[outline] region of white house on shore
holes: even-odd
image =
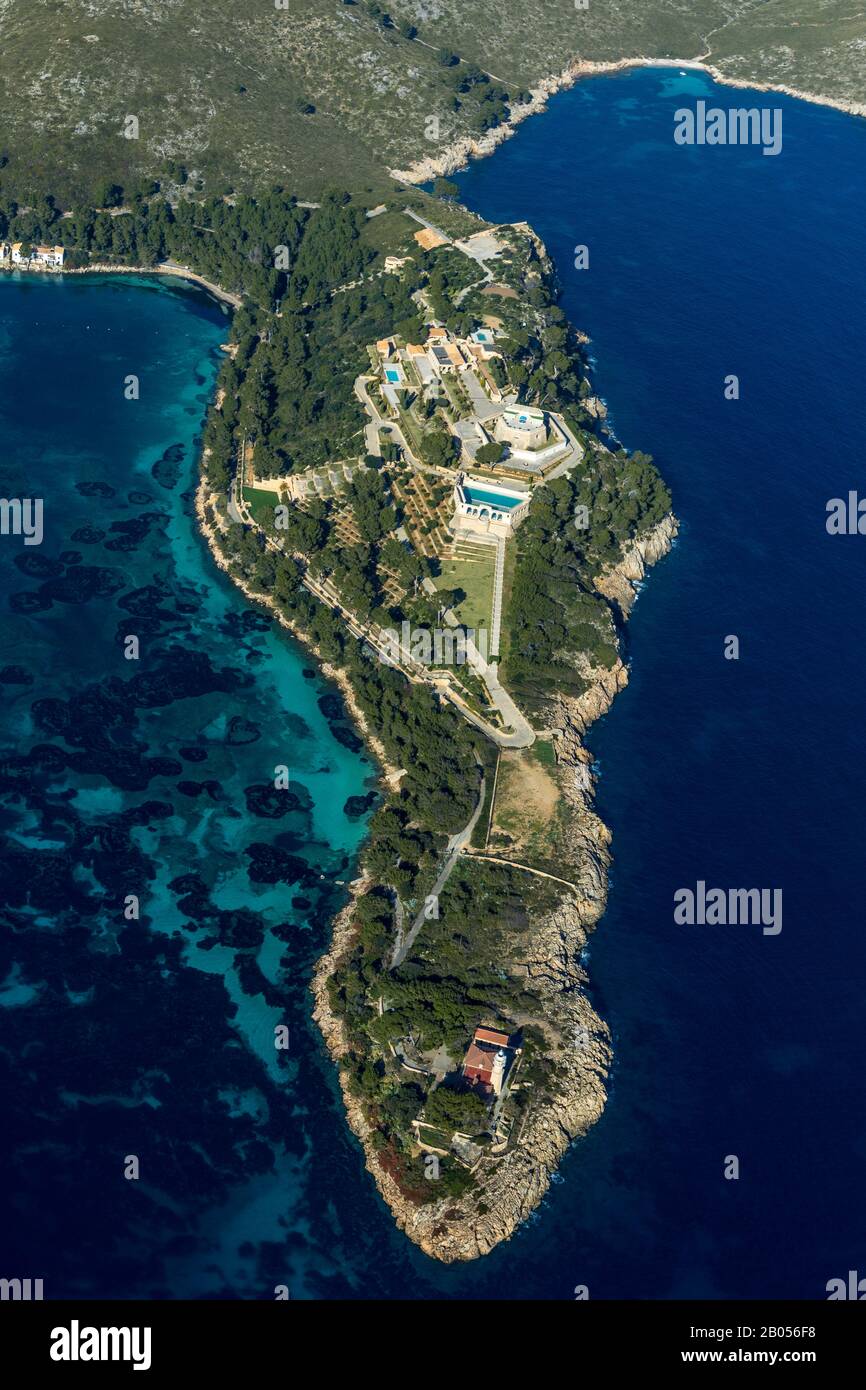
[[[1,242],[0,247],[0,259],[7,260],[16,265],[22,265],[49,266],[55,268],[62,268],[64,263],[65,249],[61,246],[53,246],[37,245],[30,247],[29,251],[25,254],[23,249],[26,244],[21,242],[15,243]]]
[[[39,264],[49,265],[59,269],[63,267],[65,252],[62,246],[56,245],[52,247],[42,245],[38,245],[33,249],[32,260]]]

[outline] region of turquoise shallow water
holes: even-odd
[[[210,297],[155,280],[43,278],[1,282],[3,496],[43,497],[45,537],[40,547],[7,535],[1,546],[5,781],[2,807],[4,916],[0,995],[7,1135],[14,1148],[6,1185],[16,1213],[4,1259],[45,1270],[46,1290],[70,1292],[260,1293],[263,1250],[288,1230],[309,1231],[279,1262],[297,1297],[320,1259],[323,1230],[303,1212],[311,1165],[303,1099],[311,1067],[322,1089],[320,1041],[309,1023],[307,981],[363,834],[363,819],[344,813],[346,799],[365,795],[374,774],[333,692],[317,677],[303,651],[249,606],[213,564],[192,523],[191,502],[199,430],[228,325]],[[133,1153],[141,1161],[139,1182],[122,1179],[123,1159]],[[140,898],[140,921],[124,922],[126,894]],[[274,1049],[274,1027],[289,1025],[289,1052]],[[289,769],[288,793],[271,790],[279,765]],[[127,374],[139,376],[140,398],[124,399]],[[130,634],[141,644],[138,662],[123,659]]]

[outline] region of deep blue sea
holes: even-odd
[[[699,73],[645,69],[579,84],[458,181],[463,199],[492,220],[530,219],[557,263],[568,317],[590,335],[595,380],[620,441],[652,454],[671,488],[682,529],[676,548],[647,581],[629,627],[630,684],[588,742],[600,765],[599,810],[614,833],[610,907],[591,943],[589,966],[597,1007],[613,1029],[616,1063],[606,1115],[586,1142],[575,1147],[514,1272],[533,1292],[564,1296],[580,1281],[597,1297],[822,1297],[829,1278],[866,1265],[866,1211],[859,1195],[866,1154],[864,991],[863,831],[866,537],[827,535],[826,501],[866,487],[866,121],[791,99],[717,86]],[[682,147],[673,142],[674,110],[702,98],[719,107],[770,105],[783,111],[783,149],[775,158],[753,147]],[[751,926],[676,926],[672,894],[700,880],[709,886],[783,889],[783,928],[776,937]],[[722,1177],[726,1155],[739,1156],[739,1180]],[[589,270],[574,270],[574,247],[589,247]],[[723,659],[728,635],[740,637],[740,660]],[[740,400],[723,397],[727,375],[739,376]]]
[[[619,439],[653,454],[672,489],[682,535],[641,592],[627,633],[630,685],[588,740],[599,768],[599,809],[615,835],[610,905],[588,951],[595,1006],[612,1026],[616,1058],[605,1117],[567,1156],[544,1204],[513,1240],[474,1266],[441,1268],[396,1232],[343,1121],[333,1073],[309,1018],[308,978],[364,829],[344,803],[368,790],[372,769],[302,651],[270,627],[215,570],[195,533],[190,509],[195,443],[227,328],[207,297],[153,281],[0,281],[0,424],[3,495],[45,496],[44,545],[2,538],[5,783],[0,1058],[8,1146],[2,1274],[46,1278],[46,1294],[272,1297],[278,1282],[299,1298],[569,1298],[584,1283],[593,1297],[824,1297],[826,1280],[866,1265],[863,1003],[866,950],[861,895],[865,537],[827,536],[826,501],[865,484],[866,122],[781,97],[743,93],[673,69],[639,71],[580,84],[459,179],[462,197],[491,220],[529,219],[556,259],[568,316],[591,336],[595,381]],[[783,108],[783,152],[674,145],[673,110],[703,96],[722,106],[764,103]],[[711,886],[783,889],[783,931],[772,938],[755,926],[676,926],[672,894],[703,879]],[[276,803],[264,791],[277,764],[291,764],[290,798]],[[284,1018],[292,1030],[289,1054],[275,1055],[272,1027]],[[141,921],[123,921],[125,894],[141,894]],[[141,400],[123,400],[123,377],[140,374]],[[139,662],[123,659],[123,638],[141,634]],[[590,247],[590,270],[572,268],[578,244]],[[724,400],[724,378],[739,376],[740,400]],[[140,1156],[139,1181],[122,1177],[129,1154]],[[740,660],[723,659],[727,636],[740,637]],[[739,1157],[740,1179],[724,1180],[727,1156]]]

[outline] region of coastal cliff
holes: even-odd
[[[440,153],[417,161],[407,168],[389,170],[392,177],[398,181],[414,184],[425,183],[439,176],[448,175],[465,166],[470,159],[484,157],[493,153],[499,145],[509,138],[523,121],[545,110],[550,96],[572,85],[586,71],[586,64],[575,58],[571,60],[562,72],[542,79],[530,91],[530,100],[521,105],[512,107],[509,119],[479,136],[464,136],[455,141]]]
[[[678,521],[672,514],[668,514],[660,523],[645,535],[636,539],[617,564],[607,569],[595,581],[595,588],[616,607],[623,619],[628,617],[636,599],[640,583],[644,580],[647,570],[668,552],[678,532]]]

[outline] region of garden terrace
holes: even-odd
[[[394,478],[391,489],[404,510],[403,523],[414,547],[419,554],[431,557],[439,556],[450,544],[448,525],[452,510],[450,489],[445,488],[445,495],[441,496],[443,484],[417,471],[408,472],[404,471]]]

